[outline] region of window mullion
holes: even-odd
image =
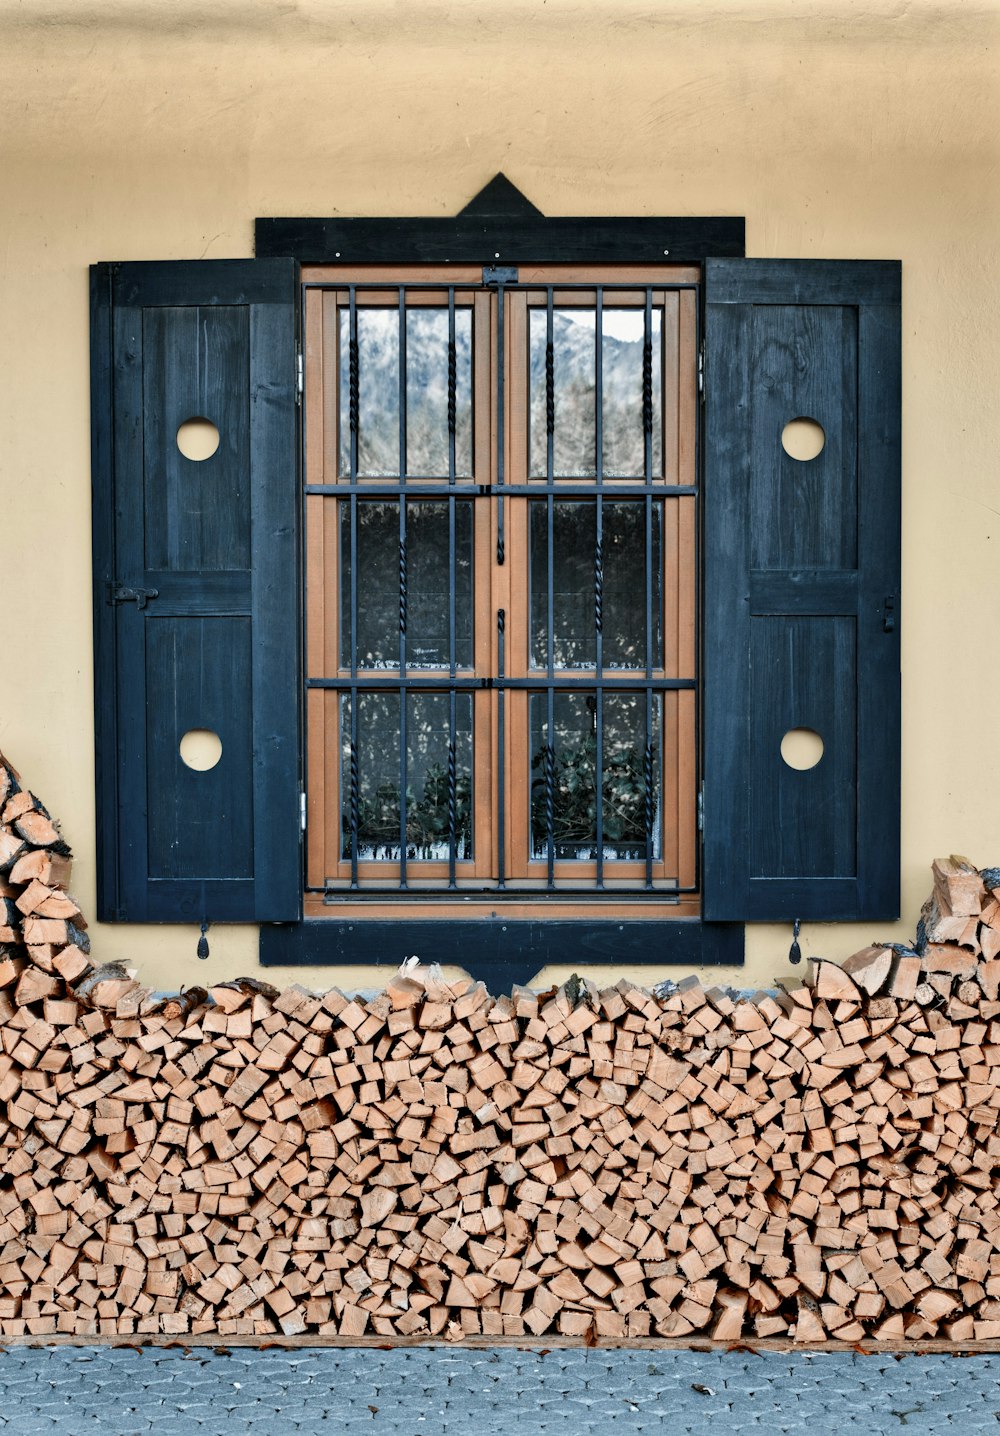
[[[360,781],[358,745],[357,629],[358,529],[357,494],[352,490],[350,498],[350,625],[351,641],[350,664],[350,779],[349,812],[351,888],[358,888],[358,842]],[[355,286],[349,287],[349,371],[350,479],[352,486],[356,483],[358,470],[359,382],[359,363],[356,294]]]
[[[595,302],[595,463],[596,485],[596,532],[594,569],[595,675],[598,681],[595,697],[595,778],[596,853],[595,886],[600,890],[604,885],[603,744],[604,704],[603,639],[603,354],[603,288],[597,287]]]
[[[454,685],[457,666],[456,641],[456,496],[451,492],[448,499],[449,605],[449,675],[452,683],[449,692],[449,738],[447,756],[448,860],[448,884],[451,889],[456,886],[457,837],[456,832],[457,801],[456,740],[456,693]],[[449,486],[453,491],[456,480],[456,397],[457,365],[455,331],[455,295],[453,287],[448,289],[448,446]]]
[[[398,290],[399,357],[398,375],[399,449],[398,469],[399,473],[398,515],[399,577],[399,765],[400,779],[399,802],[399,888],[407,888],[407,856],[408,834],[407,797],[408,770],[407,697],[407,617],[408,601],[407,578],[407,509],[406,490],[408,459],[407,453],[406,294],[402,284]]]
[[[550,888],[554,887],[555,844],[554,839],[554,783],[555,753],[554,708],[554,501],[553,495],[555,406],[554,387],[553,289],[548,285],[546,292],[546,431],[547,523],[546,544],[547,566],[547,677],[546,704],[546,741],[544,755],[544,782],[547,868],[547,881]],[[530,759],[525,780],[530,790]],[[530,544],[530,516],[528,530]]]

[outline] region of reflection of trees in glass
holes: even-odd
[[[594,695],[556,694],[554,702],[554,750],[552,760],[552,825],[556,859],[593,861],[597,852],[597,767],[596,700]],[[642,860],[646,854],[646,817],[644,697],[628,695],[607,696],[604,707],[602,798],[604,857],[611,860]],[[531,821],[532,857],[543,861],[547,854],[546,697],[538,695],[532,698]],[[659,745],[655,741],[652,754],[653,858],[659,857]],[[654,703],[654,732],[659,728],[659,700]]]
[[[407,784],[406,838],[408,860],[447,860],[449,853],[448,777],[446,767],[433,762],[427,770],[419,795],[413,785]],[[359,802],[358,854],[364,859],[398,861],[400,852],[400,792],[398,783],[383,779],[371,795],[361,794]],[[455,832],[457,861],[471,857],[471,784],[467,772],[456,776],[455,789],[456,811]],[[345,813],[344,824],[344,855],[350,856],[350,826]]]
[[[447,477],[449,469],[448,400],[448,310],[428,307],[406,310],[406,408],[407,470],[410,475]],[[364,476],[394,476],[399,474],[399,310],[361,306],[357,308],[358,358],[358,474]],[[456,475],[466,477],[472,473],[472,313],[467,307],[455,309],[456,380]],[[340,311],[340,469],[345,475],[350,470],[349,313]]]
[[[553,837],[557,858],[590,859],[596,858],[596,737],[585,739],[579,747],[558,749],[554,757],[553,782]],[[603,832],[606,856],[610,847],[616,860],[644,859],[646,843],[643,753],[637,746],[618,745],[610,754],[605,748],[603,784]],[[531,787],[533,854],[536,859],[545,857],[547,849],[545,751],[536,753],[532,760],[533,777]]]
[[[449,505],[447,500],[399,500],[406,503],[407,664],[413,667],[447,667],[449,663]],[[368,668],[399,668],[399,516],[398,501],[359,500],[357,504],[358,581],[356,627],[358,667]],[[472,663],[473,598],[472,593],[473,545],[472,507],[468,501],[456,501],[455,532],[456,666],[467,667]],[[350,505],[340,504],[341,598],[341,664],[349,667],[351,638],[351,552]]]
[[[361,692],[358,696],[358,856],[363,860],[399,861],[400,852],[400,693]],[[407,696],[406,837],[408,859],[447,861],[449,854],[449,799],[448,758],[450,697],[446,694],[411,693]],[[455,762],[455,820],[456,858],[463,861],[472,857],[471,814],[471,697],[466,693],[456,697]],[[343,750],[342,773],[342,857],[351,856],[350,805],[350,696],[342,698]]]
[[[554,474],[565,477],[594,477],[596,473],[596,319],[594,309],[553,310],[553,341],[555,417],[554,436]],[[602,362],[603,472],[610,477],[642,477],[645,472],[645,441],[642,412],[644,323],[642,310],[605,308],[602,336]],[[546,389],[545,370],[546,310],[530,309],[530,470],[533,477],[545,477],[547,466]],[[662,475],[661,391],[662,347],[660,310],[652,310],[652,475]]]
[[[606,668],[637,669],[646,665],[646,511],[644,501],[603,501],[603,661]],[[593,667],[596,661],[595,593],[596,503],[558,500],[553,505],[553,657],[556,668]],[[530,601],[531,665],[537,669],[547,667],[548,639],[547,568],[547,502],[533,501],[530,506]],[[650,578],[653,621],[652,662],[657,667],[662,661],[661,622],[662,597],[661,504],[652,504],[651,531],[652,569]]]

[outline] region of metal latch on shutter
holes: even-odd
[[[704,784],[702,784],[697,795],[697,828],[699,832],[704,832]]]
[[[140,610],[145,608],[148,600],[158,598],[158,589],[134,588],[109,584],[109,602],[113,605],[129,602],[135,602]]]
[[[300,351],[296,356],[296,390],[297,400],[300,401],[304,393],[304,356]]]
[[[306,831],[307,821],[307,802],[305,792],[300,792],[300,828],[303,833]]]

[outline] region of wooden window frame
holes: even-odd
[[[498,692],[473,692],[474,792],[490,794],[473,805],[473,858],[456,864],[456,887],[448,887],[448,862],[409,860],[403,892],[385,894],[405,876],[401,863],[387,860],[352,862],[342,852],[341,688],[308,688],[306,698],[306,916],[325,920],[357,913],[357,899],[364,894],[366,918],[420,919],[432,894],[442,916],[468,912],[470,903],[498,904],[511,916],[531,917],[543,896],[550,916],[579,917],[583,898],[588,912],[653,919],[697,917],[696,749],[697,697],[694,688],[661,691],[661,852],[651,866],[651,888],[643,889],[645,862],[616,861],[599,876],[596,862],[558,860],[554,890],[548,886],[547,865],[529,854],[529,689],[508,690],[503,759],[498,751]],[[499,672],[498,637],[489,616],[501,608],[507,614],[506,675],[527,682],[540,673],[528,663],[528,519],[533,497],[507,497],[507,561],[497,564],[497,390],[494,371],[498,292],[484,287],[482,268],[423,266],[310,267],[303,269],[306,673],[347,683],[339,629],[339,513],[345,480],[340,471],[340,325],[353,285],[356,307],[397,308],[402,285],[429,286],[405,293],[404,307],[444,306],[450,285],[456,306],[473,313],[473,472],[453,485],[455,498],[474,507],[474,667],[455,676],[482,679]],[[547,298],[544,286],[591,286],[553,289],[554,305],[592,307],[602,285],[610,306],[639,308],[652,285],[652,310],[661,314],[664,354],[661,400],[664,488],[687,487],[691,493],[654,498],[662,515],[662,595],[663,658],[653,678],[696,678],[697,301],[698,267],[664,264],[654,266],[526,266],[519,271],[517,288],[505,291],[506,484],[528,487],[528,315]],[[611,501],[630,481],[611,477],[593,482],[593,495]],[[406,476],[408,498],[442,482]],[[506,773],[503,825],[499,824],[499,761]],[[387,501],[398,501],[401,481],[386,476]],[[615,670],[605,666],[601,679],[613,690]],[[505,886],[496,883],[501,841]],[[365,670],[355,670],[363,691]]]

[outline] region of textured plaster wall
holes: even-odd
[[[547,214],[745,214],[751,256],[902,258],[904,269],[903,922],[898,929],[806,926],[804,949],[841,957],[871,939],[911,933],[935,853],[964,850],[980,864],[1000,862],[997,621],[1000,616],[1000,496],[997,407],[1000,372],[996,235],[1000,234],[1000,0],[739,3],[735,0],[449,0],[255,0],[63,0],[0,0],[0,643],[0,745],[61,819],[77,855],[76,894],[94,910],[87,267],[92,260],[248,256],[257,214],[453,214],[500,168]],[[192,928],[94,928],[96,954],[136,962],[145,980],[165,988],[204,978]],[[747,967],[726,979],[761,984],[785,969],[787,929],[749,929]],[[214,929],[212,978],[256,970],[254,929]],[[314,984],[372,985],[370,970],[308,971]]]

